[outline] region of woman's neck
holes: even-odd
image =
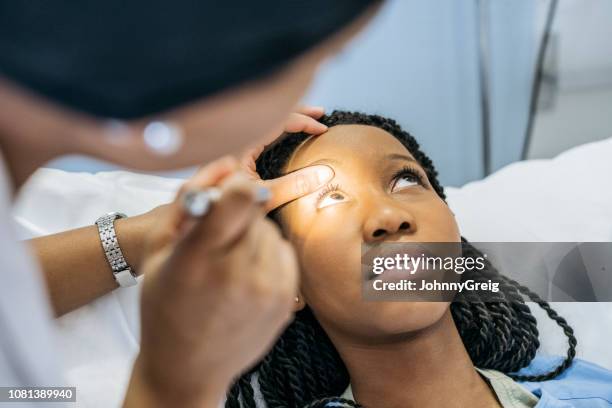
[[[458,333],[449,309],[438,322],[424,330],[392,343],[387,343],[383,345],[359,344],[331,336],[350,374],[352,390],[357,402],[366,407],[388,408],[429,407],[499,407],[497,400],[487,384],[476,371]]]

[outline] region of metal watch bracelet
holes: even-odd
[[[97,225],[102,246],[104,252],[112,271],[114,278],[120,287],[126,287],[136,285],[137,281],[135,275],[125,259],[120,248],[114,226],[114,220],[127,217],[126,215],[118,212],[112,212],[102,216],[96,220],[95,224]]]

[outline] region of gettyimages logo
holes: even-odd
[[[547,301],[612,301],[612,243],[476,243],[456,242],[452,243],[382,243],[362,246],[362,293],[365,300],[422,301],[452,301],[463,294],[462,299],[489,302],[502,301],[506,298],[499,293],[510,280],[517,281]]]

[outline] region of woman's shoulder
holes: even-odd
[[[540,398],[538,406],[553,408],[559,407],[592,408],[612,408],[612,371],[592,363],[579,359],[575,359],[570,367],[558,376],[551,380],[539,382],[520,382],[523,386]],[[539,355],[527,367],[518,372],[523,375],[535,375],[547,372],[555,368],[563,359],[562,357]]]

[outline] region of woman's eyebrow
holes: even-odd
[[[413,162],[417,163],[416,162],[416,161],[413,157],[403,154],[393,153],[385,156],[386,159],[391,160],[403,160]]]
[[[341,165],[341,162],[335,159],[329,158],[323,158],[310,163],[303,167],[308,167],[322,164],[331,165]]]

